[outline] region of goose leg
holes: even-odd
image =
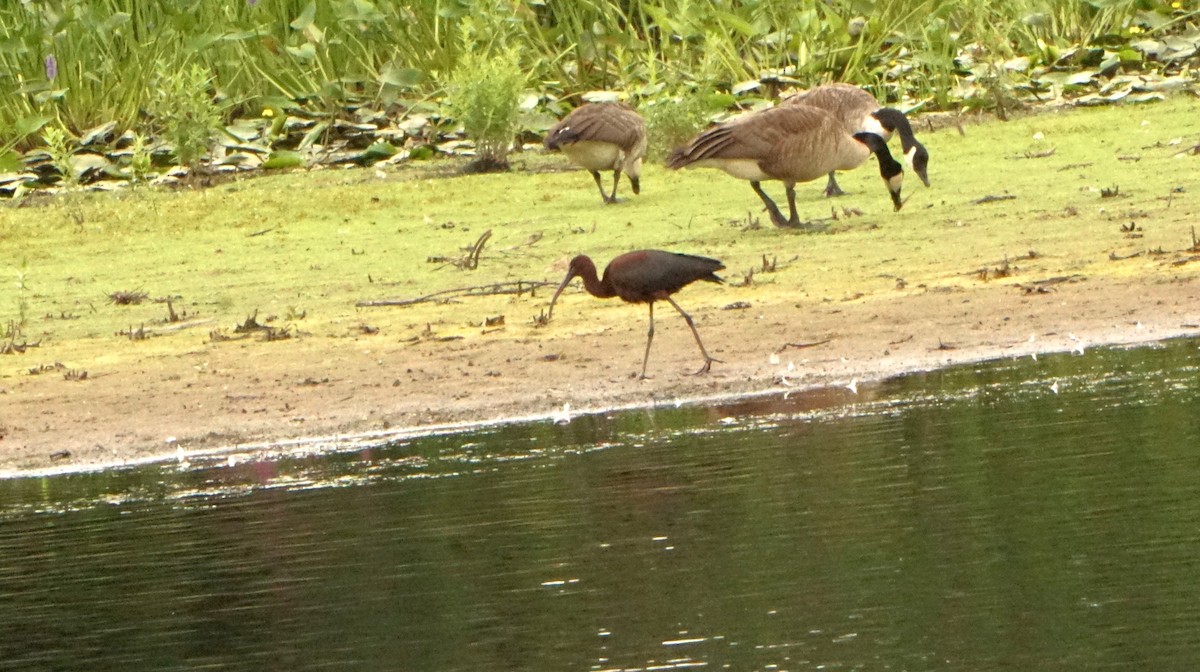
[[[795,183],[785,183],[785,187],[790,211],[790,215],[787,226],[804,230],[813,231],[825,229],[825,225],[812,222],[801,222],[798,216],[795,201],[796,196],[795,191]]]
[[[693,319],[669,296],[665,299],[682,315],[690,329],[705,360],[704,365],[692,375],[698,375],[706,373],[710,371],[712,363],[722,361],[713,358],[708,354],[694,325]]]
[[[827,185],[824,193],[826,197],[831,197],[844,195],[845,192],[841,189],[836,180],[834,171],[831,171],[828,175]]]
[[[784,218],[774,201],[770,199],[762,189],[759,181],[751,181],[750,184],[752,188],[760,197],[767,209],[773,224],[780,227],[786,227],[790,225],[789,220]]]
[[[603,200],[606,204],[613,202],[603,188],[602,179],[598,171],[592,170],[594,171],[589,171],[593,177],[599,190]],[[614,196],[615,194],[615,188],[614,190]]]
[[[789,208],[789,217],[788,222],[790,227],[801,227],[797,212],[795,201],[795,184],[790,182],[785,184],[785,190]]]
[[[610,204],[617,203],[617,190],[622,172],[620,168],[614,169],[614,176],[611,197],[605,202]]]

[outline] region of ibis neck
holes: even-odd
[[[616,296],[616,292],[606,277],[603,281],[597,277],[596,271],[594,269],[586,269],[580,275],[586,291],[593,296],[597,298],[609,298]]]

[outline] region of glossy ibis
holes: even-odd
[[[672,170],[688,166],[705,166],[718,168],[737,178],[748,180],[765,205],[774,224],[781,227],[807,228],[812,225],[800,223],[795,206],[795,183],[810,181],[836,170],[846,170],[859,166],[872,152],[877,156],[881,173],[897,211],[903,205],[900,196],[904,167],[890,155],[883,137],[869,132],[850,133],[843,124],[826,111],[814,107],[795,105],[767,109],[705,130],[684,146],[673,151],[666,162]],[[786,219],[760,186],[762,180],[779,180],[784,183],[790,212]]]
[[[597,298],[618,297],[627,302],[649,304],[649,329],[640,378],[645,379],[649,353],[654,334],[653,303],[659,300],[666,300],[682,315],[693,334],[705,362],[696,374],[707,373],[716,360],[707,353],[692,319],[670,296],[687,285],[698,280],[719,283],[724,281],[714,273],[725,268],[721,262],[710,258],[657,250],[643,250],[623,254],[611,260],[605,270],[602,278],[598,278],[595,263],[588,257],[580,254],[571,260],[566,277],[553,295],[547,315],[547,321],[552,315],[554,306],[560,294],[575,277],[582,278],[585,290]]]
[[[588,103],[574,110],[547,133],[543,144],[548,150],[561,149],[573,163],[590,171],[605,203],[617,203],[616,193],[622,171],[628,176],[633,193],[640,194],[640,173],[647,146],[645,123],[635,110],[621,103]],[[614,170],[612,195],[605,193],[600,174],[600,170]]]
[[[930,186],[927,171],[929,156],[928,151],[915,137],[910,123],[905,114],[897,109],[882,107],[869,92],[857,86],[843,83],[833,83],[815,87],[804,93],[786,98],[781,104],[786,106],[805,105],[825,110],[844,123],[850,132],[864,131],[876,133],[889,142],[894,132],[899,135],[905,159],[926,187]],[[831,170],[825,192],[827,196],[843,195]]]

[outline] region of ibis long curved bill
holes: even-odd
[[[567,275],[557,288],[553,295],[548,308],[546,316],[547,321],[552,318],[554,307],[559,297],[565,289],[576,276],[575,272],[569,271]]]
[[[695,280],[722,283],[716,272],[725,268],[721,262],[710,258],[658,250],[642,250],[623,254],[613,259],[606,267],[602,278],[598,277],[594,262],[584,254],[572,258],[566,276],[553,295],[545,320],[549,321],[558,298],[575,277],[582,278],[585,290],[594,297],[603,298],[618,297],[627,302],[649,304],[649,329],[640,377],[645,380],[649,353],[654,333],[653,305],[656,300],[666,300],[683,316],[693,335],[704,359],[704,365],[695,374],[707,373],[716,360],[709,355],[702,342],[692,319],[670,296]]]

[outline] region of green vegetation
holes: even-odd
[[[672,149],[685,143],[703,126],[708,110],[704,98],[691,92],[673,96],[660,96],[642,105],[639,111],[645,120],[649,145],[648,156],[652,161],[662,161]]]
[[[447,92],[448,110],[463,126],[465,133],[474,143],[478,157],[474,164],[478,173],[496,169],[507,169],[509,151],[516,137],[520,97],[525,84],[517,53],[511,49],[500,55],[491,57],[469,53],[465,54],[452,74]]]
[[[44,128],[41,135],[45,146],[45,152],[50,162],[63,180],[69,184],[75,184],[78,179],[72,164],[73,150],[73,143],[69,141],[66,131],[58,126]]]
[[[26,207],[5,207],[0,218],[0,271],[6,279],[0,302],[0,324],[24,323],[22,338],[43,344],[23,357],[0,357],[5,376],[42,361],[100,368],[152,352],[276,346],[268,343],[234,344],[220,340],[256,313],[258,323],[292,328],[298,339],[311,345],[375,338],[394,343],[428,335],[478,337],[485,319],[505,315],[504,332],[487,338],[537,339],[631,323],[630,309],[611,302],[582,300],[574,289],[559,300],[563,318],[539,329],[533,320],[549,299],[549,291],[459,297],[453,304],[430,301],[403,307],[357,307],[357,302],[415,298],[449,290],[507,282],[558,283],[572,254],[587,253],[603,264],[615,254],[646,246],[713,256],[726,262],[729,285],[688,287],[686,305],[700,321],[721,319],[720,307],[743,300],[762,312],[808,310],[845,301],[887,300],[912,292],[967,290],[993,283],[1017,284],[1080,273],[1093,280],[1143,274],[1159,282],[1200,272],[1193,236],[1200,177],[1193,145],[1200,141],[1200,100],[1180,97],[1166,102],[1026,116],[1011,121],[921,132],[931,154],[931,189],[909,181],[905,208],[894,214],[877,172],[869,165],[840,179],[849,195],[831,201],[821,196],[823,181],[800,185],[797,206],[806,218],[838,215],[827,234],[808,234],[771,228],[747,184],[706,168],[671,172],[651,163],[643,174],[644,193],[617,206],[599,207],[589,177],[580,171],[540,171],[564,163],[559,156],[517,155],[518,172],[446,178],[438,166],[418,163],[392,169],[277,174],[198,190],[74,193],[74,199],[26,199]],[[489,229],[493,234],[471,265],[458,263]],[[116,292],[147,294],[148,300],[133,305],[111,299]],[[143,325],[152,338],[134,341],[127,334]],[[1012,196],[1010,200],[974,204],[987,196]],[[778,183],[764,187],[779,198]]]
[[[176,71],[161,65],[153,83],[152,95],[147,106],[150,116],[162,126],[160,136],[168,142],[178,163],[193,169],[206,153],[209,145],[220,128],[222,117],[221,111],[214,101],[211,90],[212,76],[203,66],[193,63],[188,68]]]
[[[219,170],[333,161],[371,162],[394,156],[427,156],[443,146],[444,132],[465,125],[465,120],[448,120],[442,101],[458,67],[507,49],[519,56],[519,71],[533,90],[524,101],[523,129],[538,135],[582,93],[593,90],[621,90],[648,108],[683,98],[702,101],[704,116],[774,98],[781,89],[834,80],[858,82],[904,108],[993,109],[1003,113],[1025,101],[1066,98],[1091,103],[1156,96],[1161,89],[1192,86],[1200,34],[1196,2],[1173,0],[1018,0],[1002,3],[955,3],[944,0],[834,0],[802,6],[780,0],[716,3],[691,0],[543,2],[539,0],[413,0],[399,4],[374,0],[180,0],[49,0],[0,6],[0,173],[42,166],[41,129],[60,126],[87,152],[121,164],[134,130],[152,146],[173,145],[179,162],[191,164],[202,146],[221,145],[209,161]],[[201,139],[217,111],[228,132]],[[26,190],[0,184],[0,193],[12,196]],[[82,176],[85,182],[107,171],[93,170]]]

